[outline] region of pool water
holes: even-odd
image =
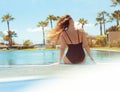
[[[14,51],[12,50],[10,51],[1,51],[0,54],[0,65],[37,65],[48,64],[52,63],[57,62],[58,56],[59,54],[59,50],[14,50]],[[120,59],[119,55],[120,57],[120,52],[103,51],[102,51],[92,50],[93,57],[96,61],[104,63],[104,62],[108,62],[107,63],[112,61],[113,62],[119,62]],[[86,60],[86,64],[90,64],[92,63],[90,59],[86,53],[87,57]]]
[[[120,51],[106,51],[102,50],[104,51],[93,50],[92,53],[94,58],[97,62],[104,63],[119,63],[120,61]]]
[[[57,61],[58,51],[56,50],[17,50],[15,51],[8,51],[0,52],[0,65],[27,65],[42,64],[47,64],[52,63]]]

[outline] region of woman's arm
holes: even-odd
[[[58,63],[60,64],[62,61],[64,54],[66,46],[66,43],[64,38],[63,35],[60,35],[60,43],[61,47],[60,45],[60,50],[58,58]]]
[[[91,60],[95,63],[96,63],[93,58],[90,48],[88,44],[87,38],[85,32],[83,30],[82,35],[83,47],[84,47]]]
[[[92,54],[89,47],[85,47],[85,49],[87,52],[91,60],[95,63],[96,63],[93,58]]]
[[[62,60],[64,54],[65,48],[60,48],[59,56],[58,59],[58,63],[61,64]]]

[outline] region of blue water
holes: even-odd
[[[12,50],[10,51],[0,51],[0,65],[35,65],[48,64],[52,63],[57,62],[58,56],[59,54],[59,50],[18,50],[14,51],[16,50]],[[120,58],[120,52],[103,51],[100,51],[92,50],[93,57],[96,61],[104,63],[105,62],[109,63],[109,62],[113,61],[111,62],[115,61],[113,62],[119,62]],[[86,64],[91,64],[91,61],[87,54],[85,55],[87,55]]]
[[[6,51],[0,52],[0,65],[27,65],[42,64],[47,64],[52,63],[57,61],[57,57],[59,52],[57,51],[59,50],[20,50],[14,51],[10,50],[12,51]]]
[[[93,50],[92,53],[94,58],[97,62],[104,63],[119,63],[120,61],[120,51],[101,51]]]

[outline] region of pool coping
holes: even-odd
[[[103,51],[107,51],[114,52],[120,52],[120,50],[116,50],[104,49],[95,48],[91,48],[91,50]]]

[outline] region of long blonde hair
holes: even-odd
[[[69,26],[69,21],[71,18],[71,16],[69,15],[65,15],[61,17],[60,17],[57,23],[57,24],[53,30],[49,31],[49,33],[47,37],[47,40],[50,41],[54,42],[54,45],[56,45],[59,39],[60,35],[63,31],[66,31]]]

